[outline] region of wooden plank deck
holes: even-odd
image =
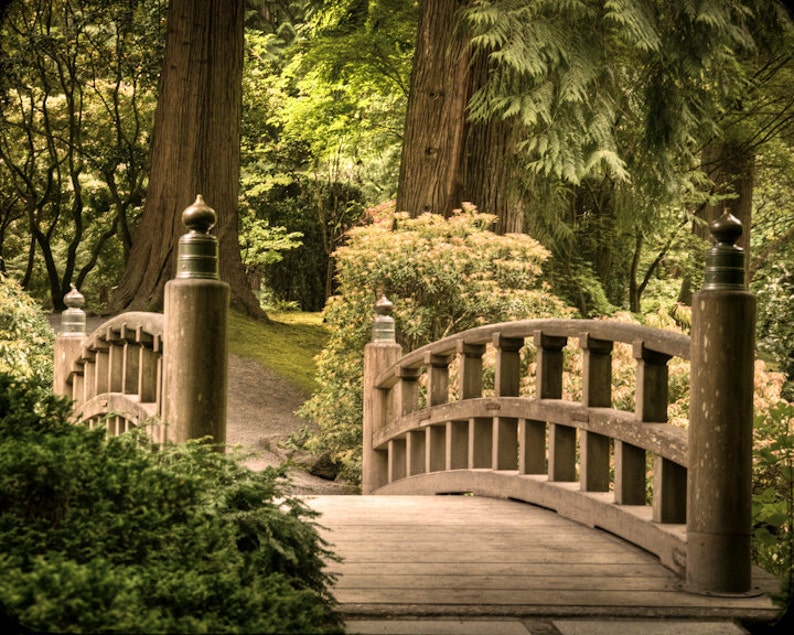
[[[683,592],[680,580],[652,555],[612,535],[577,524],[548,510],[513,501],[469,496],[307,496],[308,505],[322,513],[323,535],[343,562],[330,567],[339,577],[334,594],[347,616],[486,616],[579,616],[709,618],[773,621],[779,612],[767,595],[744,597],[709,597]],[[758,593],[775,591],[775,580],[759,571],[755,584]]]

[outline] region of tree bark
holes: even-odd
[[[497,232],[521,232],[523,228],[523,207],[513,185],[516,127],[512,121],[493,120],[485,122],[471,122],[467,116],[467,106],[471,97],[487,81],[490,64],[486,50],[477,51],[473,57],[469,37],[459,29],[459,11],[470,4],[470,0],[426,0],[421,6],[403,141],[402,156],[397,194],[397,211],[408,211],[413,217],[426,212],[447,216],[464,202],[473,203],[480,211],[498,216]]]
[[[460,205],[461,165],[464,137],[465,110],[468,98],[469,74],[468,40],[459,36],[456,29],[459,8],[468,3],[457,0],[423,0],[421,6],[408,101],[396,205],[398,211],[406,211],[414,217],[424,213],[433,213],[447,216]]]
[[[524,207],[517,189],[516,166],[515,162],[518,128],[512,120],[493,119],[485,122],[466,120],[462,162],[462,183],[459,196],[464,201],[474,203],[481,212],[497,215],[498,220],[495,230],[499,233],[523,233]],[[487,82],[491,64],[484,49],[474,54],[471,64],[467,100]]]
[[[244,24],[244,0],[171,0],[159,97],[154,122],[151,169],[147,198],[126,266],[112,300],[111,311],[162,309],[165,283],[174,276],[177,241],[185,231],[180,214],[200,193],[217,214],[217,224],[214,231],[219,241],[220,277],[231,286],[232,306],[259,317],[265,317],[247,284],[239,250],[237,226],[240,159],[240,134]]]

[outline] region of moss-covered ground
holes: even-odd
[[[230,353],[254,360],[288,380],[292,382],[308,396],[315,387],[315,356],[323,349],[327,336],[327,331],[322,321],[322,313],[269,313],[271,323],[263,323],[234,312],[230,315],[229,332]]]

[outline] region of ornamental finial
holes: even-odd
[[[373,323],[371,340],[373,343],[382,342],[395,342],[395,319],[391,316],[394,307],[393,303],[387,299],[384,294],[375,304],[376,317]]]
[[[71,289],[64,297],[64,302],[67,307],[61,314],[61,334],[76,335],[84,335],[86,331],[86,316],[85,312],[82,308],[85,303],[85,298],[72,283]]]
[[[208,233],[215,225],[217,216],[214,210],[206,204],[200,193],[192,204],[182,212],[182,221],[189,231],[179,239],[176,277],[182,279],[219,279],[218,266],[218,245],[217,238]]]
[[[703,290],[745,290],[745,273],[744,250],[736,245],[743,232],[742,222],[726,209],[722,215],[710,223],[709,230],[717,243],[707,251]]]

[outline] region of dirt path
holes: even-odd
[[[227,412],[227,443],[231,446],[239,446],[244,453],[253,455],[245,462],[250,468],[257,469],[280,465],[288,456],[289,452],[283,445],[290,435],[309,424],[294,414],[303,402],[304,398],[300,390],[286,380],[265,368],[255,361],[230,354],[229,361]],[[289,472],[293,482],[292,492],[298,493],[337,494],[349,493],[338,483],[316,477],[299,468],[294,468]]]
[[[227,429],[227,444],[231,447],[237,447],[246,457],[245,464],[256,470],[280,465],[289,457],[290,451],[283,446],[291,434],[298,431],[310,423],[294,414],[305,398],[300,389],[255,361],[230,354],[228,366]],[[296,465],[288,471],[292,482],[290,489],[293,493],[336,494],[350,493],[342,484],[316,477]],[[87,322],[87,332],[91,333],[105,321],[107,317],[88,317]],[[60,327],[60,315],[50,314],[48,318],[54,330]]]

